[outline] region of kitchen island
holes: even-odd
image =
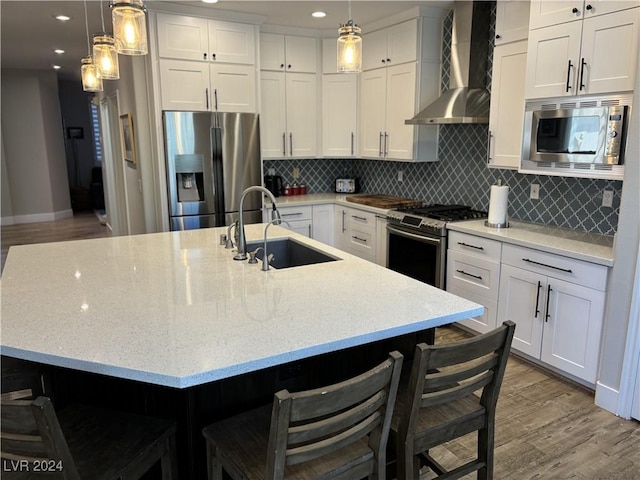
[[[178,421],[188,423],[191,470],[186,478],[197,478],[192,469],[201,469],[199,446],[200,428],[217,415],[211,412],[217,405],[243,407],[224,390],[227,386],[245,400],[250,390],[263,389],[262,400],[271,398],[275,389],[287,383],[250,375],[278,367],[418,332],[480,314],[483,308],[479,305],[279,227],[269,227],[269,238],[291,237],[336,259],[330,262],[263,272],[260,264],[234,261],[232,251],[220,245],[220,235],[228,233],[226,228],[218,228],[11,247],[2,277],[1,354],[54,367],[54,384],[60,392],[59,402],[85,400],[83,389],[100,388],[112,381],[110,399],[142,412],[165,415],[174,410]],[[247,241],[261,240],[265,225],[246,225]],[[302,372],[294,367],[277,375],[280,380]],[[231,386],[231,379],[244,379],[245,386]],[[157,401],[158,396],[167,395],[167,402]]]

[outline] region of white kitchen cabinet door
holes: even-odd
[[[250,24],[213,20],[209,20],[208,27],[209,51],[209,61],[239,64],[255,64],[255,26]]]
[[[285,67],[285,49],[284,36],[279,34],[261,33],[260,36],[260,66],[261,70],[284,71]]]
[[[157,13],[158,45],[158,50],[160,58],[172,58],[176,59],[208,61],[208,26],[207,19],[203,18]]]
[[[526,99],[568,96],[578,95],[577,82],[580,67],[579,61],[582,27],[582,22],[578,21],[534,30],[530,30],[527,48],[527,59],[525,93]]]
[[[607,93],[621,91],[633,91],[635,83],[635,75],[638,58],[638,52],[640,16],[640,8],[632,9],[586,19],[583,24],[581,58],[580,59],[581,83],[578,87],[578,93],[590,94]]]
[[[391,66],[409,62],[415,62],[417,59],[418,45],[417,41],[418,35],[418,19],[413,19],[406,22],[396,25],[387,28],[387,66]]]
[[[342,158],[356,156],[357,140],[356,136],[357,130],[357,75],[325,74],[323,78],[322,97],[322,119],[323,123],[322,136],[322,154],[326,157],[337,157]]]
[[[347,222],[346,218],[347,212],[345,207],[338,205],[334,205],[334,246],[339,249],[345,251],[347,250]]]
[[[540,353],[544,323],[544,314],[546,283],[545,277],[535,273],[508,265],[503,264],[501,268],[498,314],[498,325],[509,319],[517,324],[512,344],[512,348],[536,358],[540,358]]]
[[[318,69],[317,59],[318,51],[318,44],[319,40],[311,37],[293,36],[285,35],[285,42],[286,71],[300,73],[316,73]]]
[[[387,135],[384,142],[384,148],[385,158],[391,159],[408,160],[413,159],[415,126],[405,124],[405,120],[414,116],[416,112],[415,102],[416,86],[416,63],[407,63],[387,68],[386,127]]]
[[[316,73],[318,68],[317,61],[318,39],[312,37],[292,36],[279,34],[265,33],[260,33],[260,68],[263,70],[282,71],[298,73]]]
[[[528,38],[530,5],[528,1],[516,0],[498,0],[496,4],[495,41],[496,46],[518,41],[525,40]]]
[[[162,95],[162,110],[209,111],[211,107],[209,101],[209,90],[210,78],[209,65],[206,63],[190,61],[160,59],[160,79]]]
[[[287,150],[290,157],[315,157],[318,151],[317,144],[317,74],[292,73],[286,72],[286,120],[288,132],[287,145]]]
[[[255,66],[251,65],[214,64],[210,66],[210,76],[212,97],[210,101],[212,104],[212,110],[224,112],[256,112],[256,94],[257,90]]]
[[[584,11],[584,0],[531,0],[530,7],[529,27],[531,30],[553,25],[555,25],[582,19]]]
[[[367,46],[363,50],[362,66],[363,71],[367,71],[384,67],[386,66],[387,52],[387,29],[382,29],[363,35],[363,44]]]
[[[494,167],[517,169],[520,164],[524,116],[525,76],[527,57],[527,40],[516,42],[498,46],[494,49],[489,128],[488,165]]]
[[[605,293],[585,287],[549,277],[548,282],[545,312],[548,308],[548,319],[543,312],[544,328],[541,356],[542,361],[595,385],[597,372],[605,299]]]
[[[313,205],[312,212],[312,238],[319,241],[332,246],[334,245],[334,204],[320,204],[318,205]]]
[[[282,158],[286,156],[286,135],[287,131],[286,116],[286,95],[285,74],[280,72],[261,72],[261,109],[260,114],[261,150],[264,158]]]
[[[460,324],[481,334],[489,332],[497,328],[497,316],[498,302],[469,291],[447,285],[447,291],[466,299],[482,305],[484,309],[483,313],[479,316],[473,317],[459,321]]]
[[[387,78],[386,69],[377,69],[360,73],[360,155],[364,157],[382,158],[384,153],[383,148],[384,135],[386,130],[386,87]]]

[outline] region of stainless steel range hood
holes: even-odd
[[[449,89],[411,119],[404,122],[410,125],[428,125],[468,123],[487,124],[489,120],[490,95],[486,88],[487,59],[489,42],[490,2],[482,1],[456,1],[454,4],[450,80]]]

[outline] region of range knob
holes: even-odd
[[[618,133],[617,131],[611,131],[609,134],[610,137],[613,138],[617,137]]]

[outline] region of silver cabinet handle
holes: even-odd
[[[290,155],[293,156],[293,146],[292,139],[292,135],[291,131],[289,136],[290,148]]]
[[[215,110],[218,111],[218,94],[217,89],[214,89],[214,94],[215,106]]]
[[[355,236],[352,236],[353,239],[366,243],[367,243],[367,240],[354,235]]]
[[[298,216],[303,215],[303,213],[301,212],[298,212],[294,213],[281,213],[282,218],[283,217]]]
[[[342,212],[342,231],[343,233],[346,231],[345,224],[345,220],[346,212],[344,209]]]
[[[561,271],[567,273],[572,273],[572,270],[554,266],[531,260],[527,258],[526,258],[521,259],[525,262],[545,267],[550,268]]]
[[[312,238],[312,227],[311,223],[309,223],[308,228],[309,234],[309,238]]]
[[[379,156],[381,156],[383,155],[382,144],[383,132],[380,132],[379,135]]]
[[[351,132],[351,154],[353,157],[354,153],[354,132]]]
[[[286,156],[286,134],[284,131],[282,136],[283,152],[283,156]]]
[[[353,218],[357,220],[365,221],[366,223],[367,219],[368,218],[355,215],[352,215],[352,219]]]
[[[491,148],[492,144],[493,135],[491,131],[489,129],[488,136],[488,140],[487,159],[487,164],[490,165],[492,160]]]
[[[384,156],[386,157],[388,154],[388,138],[389,136],[387,132],[385,132],[384,137]]]
[[[207,88],[206,87],[205,92],[206,110],[209,110],[209,89]]]

